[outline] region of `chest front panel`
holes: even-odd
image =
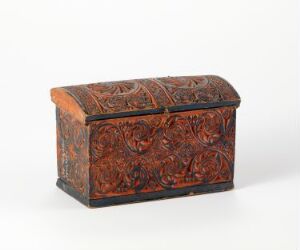
[[[89,182],[90,186],[89,195],[91,199],[147,192],[152,192],[202,184],[211,184],[232,181],[233,177],[235,132],[235,107],[223,107],[219,108],[163,114],[121,118],[93,122],[89,124],[90,138],[89,152],[90,156]]]

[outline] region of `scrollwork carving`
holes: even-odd
[[[154,109],[164,107],[179,106],[188,104],[211,103],[217,103],[223,101],[239,101],[239,97],[235,90],[224,80],[216,76],[189,76],[185,77],[170,77],[147,79],[143,79],[123,81],[98,83],[83,85],[63,87],[79,104],[87,115],[95,115],[133,111]]]
[[[91,129],[90,143],[92,160],[90,174],[91,182],[94,183],[90,194],[93,199],[97,199],[107,195],[113,196],[143,192],[150,192],[186,186],[231,181],[233,174],[235,123],[235,107],[224,107],[212,110],[201,110],[178,113],[114,119],[108,123],[104,121],[98,121],[91,124]]]
[[[115,149],[120,149],[122,148],[121,133],[118,127],[112,124],[107,123],[103,123],[98,126],[93,131],[92,130],[90,144],[91,142],[91,151],[92,161],[94,162],[107,156],[112,154],[117,150]]]
[[[141,154],[145,153],[149,148],[152,144],[153,141],[156,134],[156,130],[143,120],[133,123],[127,122],[123,124],[121,124],[121,128],[124,136],[125,142],[129,149],[134,152]]]
[[[217,142],[224,134],[224,128],[223,119],[221,114],[215,111],[210,111],[203,113],[201,117],[197,119],[196,120],[194,124],[195,126],[195,132],[197,136],[202,143],[207,145],[211,145]]]
[[[223,169],[222,175],[229,175],[229,164],[227,160],[222,154],[217,151],[209,150],[204,151],[195,157],[192,162],[192,177],[201,182],[202,183],[209,183],[217,178],[220,172],[221,172],[222,166],[227,170],[226,174],[224,170]]]

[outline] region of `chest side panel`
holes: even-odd
[[[88,175],[89,170],[88,137],[88,128],[76,120],[68,113],[60,109],[57,109],[57,152],[58,172],[58,176],[65,182],[74,188],[78,192],[84,196],[88,197],[89,184],[88,183],[89,180]]]
[[[90,171],[89,175],[90,189],[90,199],[96,199],[107,197],[134,194],[144,192],[153,192],[196,185],[219,183],[232,181],[233,177],[235,134],[235,107],[224,107],[220,108],[173,113],[114,119],[90,123]]]

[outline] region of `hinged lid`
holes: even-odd
[[[153,78],[111,82],[97,83],[84,85],[70,86],[52,89],[51,92],[52,101],[60,108],[70,112],[74,117],[83,122],[129,116],[181,111],[227,106],[234,106],[238,107],[240,103],[240,97],[233,87],[225,80],[217,76],[206,75],[208,76],[193,76],[175,77]]]

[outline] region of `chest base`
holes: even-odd
[[[155,192],[144,193],[140,193],[129,195],[120,196],[103,198],[99,199],[90,199],[86,198],[65,182],[62,179],[58,178],[56,185],[61,189],[74,198],[83,204],[90,208],[97,207],[103,207],[124,204],[155,200],[160,199],[166,199],[176,197],[185,196],[189,196],[207,193],[219,192],[226,191],[234,188],[233,181],[214,184],[205,184],[192,186],[181,188],[166,190]]]

